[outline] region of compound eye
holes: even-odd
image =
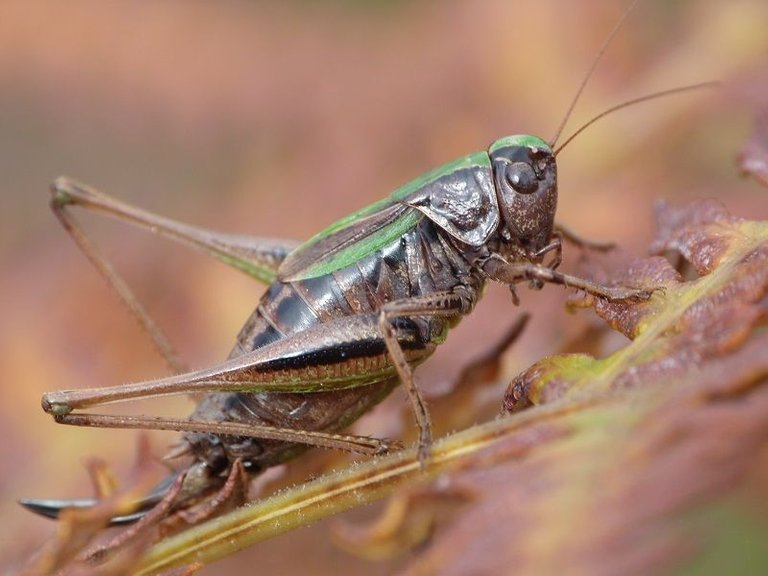
[[[517,192],[523,194],[530,194],[536,192],[538,188],[538,178],[532,166],[523,162],[518,162],[507,165],[505,173],[506,179],[509,185]]]

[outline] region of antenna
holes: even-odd
[[[659,91],[625,101],[619,104],[615,105],[600,113],[581,126],[572,134],[558,147],[552,152],[555,156],[588,127],[609,114],[636,104],[667,96],[700,89],[717,87],[721,83],[717,81],[710,81]]]
[[[634,0],[624,12],[602,45],[581,83],[552,139],[549,143],[552,148],[554,148],[580,97],[589,80],[612,40],[620,29],[630,13],[634,8],[639,0]]]

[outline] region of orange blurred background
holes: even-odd
[[[346,213],[374,201],[418,174],[511,133],[529,132],[550,138],[604,38],[619,18],[628,2],[535,0],[353,2],[349,0],[265,2],[6,1],[0,4],[0,274],[0,430],[6,440],[0,444],[0,566],[15,566],[54,532],[54,524],[32,516],[15,504],[18,497],[85,497],[91,492],[81,459],[95,454],[107,459],[119,476],[131,466],[137,434],[129,431],[97,431],[56,426],[39,408],[40,395],[46,390],[114,384],[161,376],[166,369],[145,338],[47,210],[47,184],[57,175],[68,174],[126,201],[181,220],[226,231],[304,239]],[[575,141],[560,155],[560,222],[592,239],[617,241],[626,257],[643,254],[653,232],[652,201],[662,198],[679,203],[702,197],[718,197],[736,214],[758,219],[768,216],[767,190],[739,177],[733,160],[750,134],[756,113],[768,104],[768,4],[763,0],[665,2],[642,0],[608,50],[566,130],[566,135],[594,114],[618,102],[655,91],[707,80],[723,80],[724,88],[683,95],[637,106],[604,120]],[[261,288],[234,270],[119,224],[82,217],[191,365],[200,367],[225,357],[239,327],[256,304]],[[285,535],[204,570],[210,575],[258,565],[260,572],[337,572],[342,561],[345,573],[389,574],[399,562],[370,565],[334,548],[324,531],[316,528]],[[517,317],[507,292],[497,286],[419,374],[425,389],[437,394],[469,359],[486,349]],[[535,314],[528,331],[505,359],[509,376],[556,349],[588,321],[563,312],[564,291],[550,287],[536,294],[521,290],[522,306]],[[188,414],[191,404],[182,398],[119,408],[128,412]],[[175,436],[155,434],[152,441],[159,455]]]

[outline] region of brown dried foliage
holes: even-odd
[[[765,328],[768,281],[768,224],[731,216],[717,201],[700,201],[684,208],[657,206],[658,234],[650,249],[654,256],[635,261],[608,281],[656,289],[649,302],[613,303],[587,296],[572,304],[593,308],[606,324],[632,341],[604,359],[585,354],[558,354],[537,362],[511,382],[504,401],[505,415],[489,424],[469,428],[438,443],[427,469],[420,472],[413,453],[396,455],[320,479],[196,528],[149,551],[146,561],[138,558],[148,542],[141,538],[104,573],[120,573],[128,567],[152,573],[200,561],[205,563],[314,520],[391,495],[381,518],[367,526],[336,523],[334,535],[340,546],[370,559],[387,558],[415,550],[403,574],[469,574],[534,573],[645,574],[697,568],[706,570],[720,564],[767,567],[764,487],[768,476],[768,335]],[[87,543],[96,531],[89,516],[78,515],[66,522],[57,542],[34,567],[46,570],[76,557],[73,550]],[[105,500],[107,512],[125,500]],[[97,524],[106,517],[96,509]]]
[[[504,404],[508,411],[525,404],[573,406],[557,418],[533,419],[522,429],[510,433],[448,475],[444,482],[465,488],[473,496],[453,522],[440,528],[429,545],[404,572],[408,574],[547,574],[551,573],[628,574],[666,573],[683,567],[707,571],[720,566],[734,574],[767,569],[765,483],[768,478],[768,371],[765,295],[768,290],[768,223],[734,218],[720,204],[709,200],[678,209],[661,204],[657,209],[658,235],[651,248],[652,254],[680,255],[680,268],[692,267],[696,276],[687,280],[664,258],[656,256],[637,261],[612,279],[616,283],[660,288],[646,303],[612,303],[588,297],[579,304],[592,307],[611,326],[633,341],[606,358],[569,354],[544,358],[511,382]],[[522,441],[530,444],[523,453],[516,448]],[[531,417],[539,406],[518,415]]]
[[[138,566],[139,574],[155,573],[196,561],[207,563],[300,526],[390,496],[378,520],[365,525],[336,522],[333,534],[340,547],[370,559],[410,556],[400,567],[403,574],[545,574],[556,573],[613,574],[751,572],[767,569],[764,489],[768,474],[768,366],[765,301],[768,290],[768,224],[733,217],[719,203],[707,201],[680,208],[657,206],[658,234],[650,250],[657,255],[634,262],[610,278],[610,282],[657,288],[649,302],[613,304],[586,296],[573,304],[592,307],[608,326],[625,334],[631,341],[606,358],[568,352],[543,359],[518,376],[509,386],[501,418],[447,436],[435,444],[432,459],[425,470],[420,470],[414,450],[402,452],[308,482],[197,527],[152,548]],[[452,406],[456,412],[466,409],[466,400]],[[571,343],[569,347],[589,348],[589,343]],[[584,338],[594,339],[596,331],[588,329]]]

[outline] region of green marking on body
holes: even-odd
[[[492,153],[502,148],[513,147],[520,147],[537,148],[552,153],[551,147],[547,142],[536,136],[524,134],[519,135],[514,135],[499,139],[492,144],[489,149],[489,153]]]
[[[475,167],[490,168],[490,163],[487,152],[477,152],[462,157],[425,173],[395,190],[390,196],[353,213],[332,224],[298,247],[296,251],[306,250],[318,242],[344,229],[355,225],[362,219],[397,203],[405,202],[422,188],[456,171],[465,170]],[[407,232],[422,218],[423,214],[414,209],[407,212],[397,219],[380,230],[343,249],[327,259],[321,259],[292,280],[304,280],[330,273],[350,265],[380,249]]]
[[[469,169],[476,167],[490,168],[490,164],[487,152],[483,151],[467,155],[427,172],[402,186],[393,192],[389,198],[393,200],[401,200],[405,199],[425,186],[430,184],[437,180],[454,172]]]
[[[380,230],[354,243],[328,258],[319,260],[315,265],[309,267],[300,274],[292,278],[292,280],[304,280],[325,275],[349,266],[391,243],[406,233],[418,223],[425,215],[414,209],[410,209],[397,219]]]
[[[406,198],[423,187],[455,171],[470,168],[474,166],[485,167],[491,167],[486,152],[477,152],[460,158],[430,171],[410,181],[397,189],[389,196],[349,215],[332,224],[311,238],[297,249],[302,249],[326,237],[355,223],[359,220],[382,209]]]

